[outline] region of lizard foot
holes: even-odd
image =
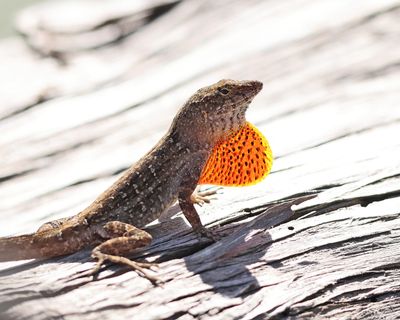
[[[96,251],[91,254],[93,258],[97,259],[97,264],[89,274],[95,276],[99,272],[101,267],[105,261],[110,261],[114,263],[126,265],[134,270],[141,276],[147,279],[154,284],[156,284],[159,282],[164,282],[159,278],[150,274],[147,270],[153,267],[157,267],[157,264],[150,263],[136,262],[124,257],[115,255],[106,254]]]
[[[216,188],[203,191],[196,191],[192,194],[190,198],[193,204],[197,204],[200,206],[201,206],[206,203],[210,203],[210,201],[216,199],[215,197],[209,197],[215,195],[216,195],[221,188],[219,187],[220,188]]]
[[[195,231],[199,237],[205,237],[213,241],[214,242],[216,242],[220,240],[220,236],[216,234],[213,230],[208,229],[204,227],[203,227],[196,230]]]

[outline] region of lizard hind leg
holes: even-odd
[[[90,274],[94,275],[97,274],[105,261],[109,261],[114,263],[126,265],[133,269],[141,276],[146,278],[153,283],[155,283],[160,280],[146,271],[149,269],[155,264],[148,263],[136,262],[124,257],[139,248],[145,247],[151,243],[152,239],[150,234],[132,225],[116,221],[111,221],[103,226],[103,230],[111,239],[105,241],[93,249],[92,253],[92,257],[98,260],[96,265]]]
[[[47,222],[41,225],[36,232],[43,232],[60,228],[64,223],[76,217],[74,217],[74,216],[72,217],[66,217]]]

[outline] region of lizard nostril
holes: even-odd
[[[261,91],[261,90],[263,87],[263,83],[259,81],[253,81],[253,85],[254,87],[257,91],[257,92]]]

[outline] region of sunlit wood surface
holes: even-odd
[[[214,244],[195,236],[175,205],[160,222],[149,228],[155,239],[150,248],[133,256],[159,262],[157,273],[166,283],[157,287],[126,268],[113,266],[104,269],[96,281],[78,275],[94,267],[89,251],[46,261],[0,263],[0,319],[351,319],[400,319],[400,32],[400,2],[392,0],[337,1],[325,0],[254,0],[248,1],[230,0],[140,1],[82,0],[77,1],[51,1],[28,8],[16,17],[16,26],[22,36],[1,40],[0,45],[0,236],[33,232],[44,222],[77,213],[84,208],[126,168],[151,148],[166,131],[176,111],[196,89],[224,78],[261,80],[265,87],[249,108],[248,117],[268,138],[276,158],[272,172],[262,183],[247,188],[224,188],[213,202],[198,209],[205,224],[216,229],[223,239]]]

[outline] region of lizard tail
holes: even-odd
[[[9,261],[31,259],[43,257],[42,253],[39,246],[33,242],[34,238],[32,234],[10,237],[0,238],[0,262]]]

